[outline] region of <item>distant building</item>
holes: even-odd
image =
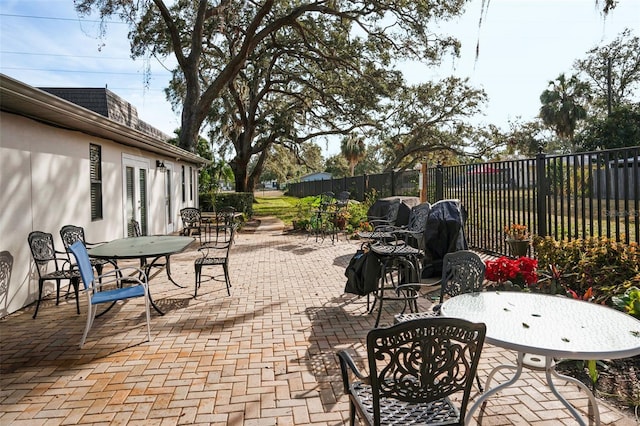
[[[277,180],[270,180],[266,181],[262,181],[261,184],[264,190],[265,189],[276,190],[279,188]]]
[[[299,180],[301,182],[305,182],[323,180],[327,180],[332,179],[332,174],[327,172],[313,172],[315,173],[308,174],[300,177]]]

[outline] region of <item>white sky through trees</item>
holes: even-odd
[[[438,79],[453,74],[462,77],[469,77],[472,85],[484,88],[490,98],[483,115],[473,120],[477,123],[493,123],[506,130],[508,121],[520,117],[524,120],[531,120],[537,115],[540,105],[539,96],[550,81],[563,72],[570,73],[574,60],[584,57],[591,48],[609,43],[626,28],[630,28],[636,36],[640,35],[640,0],[622,0],[606,19],[596,8],[594,0],[492,0],[482,26],[478,28],[482,0],[474,0],[466,6],[466,13],[460,18],[441,25],[442,30],[458,38],[462,43],[461,57],[457,59],[445,58],[440,69],[427,68],[418,64],[404,64],[400,66],[411,84]],[[106,87],[135,106],[141,119],[170,135],[180,126],[179,113],[174,113],[163,92],[171,75],[156,59],[133,61],[130,57],[127,25],[108,22],[105,39],[99,40],[99,22],[78,18],[71,0],[1,0],[0,5],[0,72],[33,86],[74,87]],[[329,150],[325,151],[325,144],[319,142],[325,156],[339,153],[339,140],[329,142]],[[174,58],[167,58],[164,65],[171,70],[175,63]],[[144,70],[147,65],[151,68],[150,80],[146,83]],[[479,40],[480,46],[479,55],[476,61],[476,44]]]

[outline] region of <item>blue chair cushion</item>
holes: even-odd
[[[144,287],[140,285],[134,286],[121,288],[105,291],[95,293],[91,298],[91,303],[93,305],[107,302],[111,302],[124,299],[144,296]]]

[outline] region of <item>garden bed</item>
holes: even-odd
[[[570,361],[560,362],[557,366],[557,372],[576,378],[581,381],[593,391],[595,395],[617,408],[628,413],[633,417],[640,421],[640,355],[636,357],[598,362],[598,369],[599,375],[594,388],[590,378],[586,363],[579,361]]]

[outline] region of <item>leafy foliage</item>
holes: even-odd
[[[613,296],[612,299],[613,304],[619,309],[624,311],[633,316],[640,318],[640,288],[634,286],[627,289],[623,295],[619,296]]]
[[[446,151],[458,155],[464,155],[466,150],[477,137],[477,131],[473,126],[466,124],[464,120],[479,112],[487,99],[486,93],[482,90],[471,87],[466,79],[451,77],[438,82],[430,82],[419,85],[399,89],[397,96],[390,100],[389,112],[377,137],[382,142],[383,162],[387,171],[399,168],[408,169],[433,152]]]
[[[640,37],[632,35],[631,29],[625,29],[617,38],[607,45],[594,48],[588,51],[586,58],[574,61],[574,67],[590,84],[593,97],[592,104],[601,115],[621,106],[632,102],[636,91],[640,89]]]
[[[611,114],[603,118],[595,117],[588,120],[585,127],[576,138],[576,143],[585,151],[592,151],[604,149],[612,149],[636,146],[640,145],[640,105],[635,106],[629,105],[623,105],[614,109]]]
[[[271,143],[293,143],[330,133],[348,134],[354,127],[375,125],[376,121],[366,118],[382,95],[387,95],[402,83],[399,73],[389,68],[396,59],[420,60],[427,64],[437,62],[446,52],[459,53],[459,44],[455,39],[437,35],[428,25],[439,19],[447,19],[461,13],[464,0],[447,0],[326,2],[321,0],[294,2],[257,1],[178,0],[170,3],[161,0],[76,0],[75,5],[79,14],[88,15],[96,10],[104,21],[114,14],[129,21],[132,56],[158,56],[175,55],[178,63],[169,92],[173,97],[175,106],[182,109],[182,121],[179,146],[193,152],[203,121],[219,124],[219,142],[232,144],[236,154],[231,164],[236,176],[236,190],[251,189],[251,181],[259,176],[267,149]],[[252,155],[259,155],[254,176],[247,177],[247,166]],[[263,111],[256,110],[262,101],[267,104]]]
[[[540,265],[554,265],[562,276],[563,284],[578,295],[583,295],[592,287],[594,301],[598,303],[611,303],[611,298],[615,295],[621,295],[630,287],[640,285],[640,250],[635,242],[627,244],[603,237],[601,238],[594,237],[569,241],[557,241],[550,237],[541,238],[537,237],[534,241],[534,247]]]
[[[587,117],[586,106],[589,96],[589,85],[579,80],[577,76],[573,75],[567,79],[565,74],[560,74],[555,81],[549,81],[549,87],[540,96],[540,100],[542,104],[540,111],[540,116],[544,124],[552,128],[559,137],[567,140],[572,143],[576,127],[579,120],[583,120]],[[575,147],[572,147],[572,152],[575,152]]]

